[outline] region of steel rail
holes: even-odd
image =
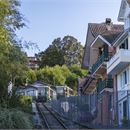
[[[90,127],[80,123],[75,121],[73,121],[64,116],[60,114],[56,111],[53,109],[53,111],[59,115],[61,117],[74,123],[87,129],[94,129]]]
[[[51,111],[43,102],[42,104],[51,114],[51,116],[52,114],[54,118],[55,116],[55,118],[61,125],[64,129],[68,129],[67,126],[65,126],[64,122]]]
[[[36,104],[38,111],[40,114],[44,122],[47,129],[50,129],[50,127],[46,118],[45,113],[41,111],[41,109],[38,105],[38,103],[36,103]]]

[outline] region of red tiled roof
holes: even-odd
[[[99,35],[101,35],[103,37],[111,43],[114,41],[117,36],[121,34],[124,30],[124,26],[123,25],[113,24],[111,28],[111,30],[108,30],[105,23],[99,23],[101,24],[95,23],[89,23],[90,28],[92,33],[95,38]]]

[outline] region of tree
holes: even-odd
[[[86,76],[87,74],[87,70],[81,69],[81,67],[76,65],[74,65],[70,67],[69,68],[71,72],[72,73],[73,73],[82,78]]]
[[[41,53],[37,54],[37,58],[39,59],[39,63],[41,68],[45,66],[49,66],[54,67],[52,66],[58,65],[62,66],[64,64],[68,65],[66,66],[71,66],[75,64],[80,66],[82,61],[80,60],[82,60],[83,52],[83,47],[79,41],[75,38],[71,36],[65,36],[61,41],[61,38],[59,38],[55,39],[52,43],[44,52],[39,52]]]
[[[21,46],[18,44],[16,39],[17,39],[15,32],[15,30],[19,29],[25,25],[23,22],[23,18],[18,9],[18,8],[20,5],[19,1],[17,0],[0,0],[0,65],[1,63],[0,68],[0,93],[1,91],[0,97],[0,101],[2,101],[6,98],[7,94],[7,87],[10,81],[12,81],[14,84],[16,79],[17,78],[23,74],[25,72],[23,71],[26,67],[26,63],[27,59],[26,60],[26,55],[22,50]]]
[[[37,80],[35,71],[30,69],[26,72],[27,79],[26,77],[27,83],[29,83],[30,84],[35,82]]]
[[[63,55],[62,50],[61,50],[54,45],[50,45],[42,54],[41,62],[40,63],[40,67],[47,66],[54,67],[52,66],[59,65],[63,65],[64,63],[64,59]]]
[[[87,71],[82,69],[81,68],[81,67],[74,65],[70,67],[68,67],[65,65],[61,66],[57,65],[53,67],[49,67],[47,66],[41,69],[36,71],[36,75],[38,80],[51,85],[54,86],[61,86],[66,85],[72,88],[75,92],[77,91],[78,83],[78,78],[85,77],[87,75]]]
[[[78,43],[78,40],[72,36],[65,36],[62,41],[63,47],[62,49],[64,53],[64,56],[65,64],[69,66],[76,65],[81,65],[83,53],[83,47],[79,41]]]

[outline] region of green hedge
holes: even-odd
[[[0,129],[32,129],[33,127],[30,115],[27,114],[19,110],[15,109],[0,108]]]

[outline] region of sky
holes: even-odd
[[[97,23],[104,22],[106,18],[111,18],[113,23],[117,23],[117,19],[121,2],[121,0],[21,0],[21,4],[20,11],[23,15],[24,16],[27,27],[22,28],[21,30],[17,31],[18,37],[23,39],[27,41],[31,41],[37,43],[38,47],[39,47],[40,51],[44,51],[52,42],[55,38],[61,37],[62,38],[67,35],[71,35],[78,39],[82,44],[83,45],[85,45],[87,30],[88,23]],[[34,54],[40,52],[36,49],[32,49],[34,50],[27,50],[27,52],[29,56],[33,56]]]

